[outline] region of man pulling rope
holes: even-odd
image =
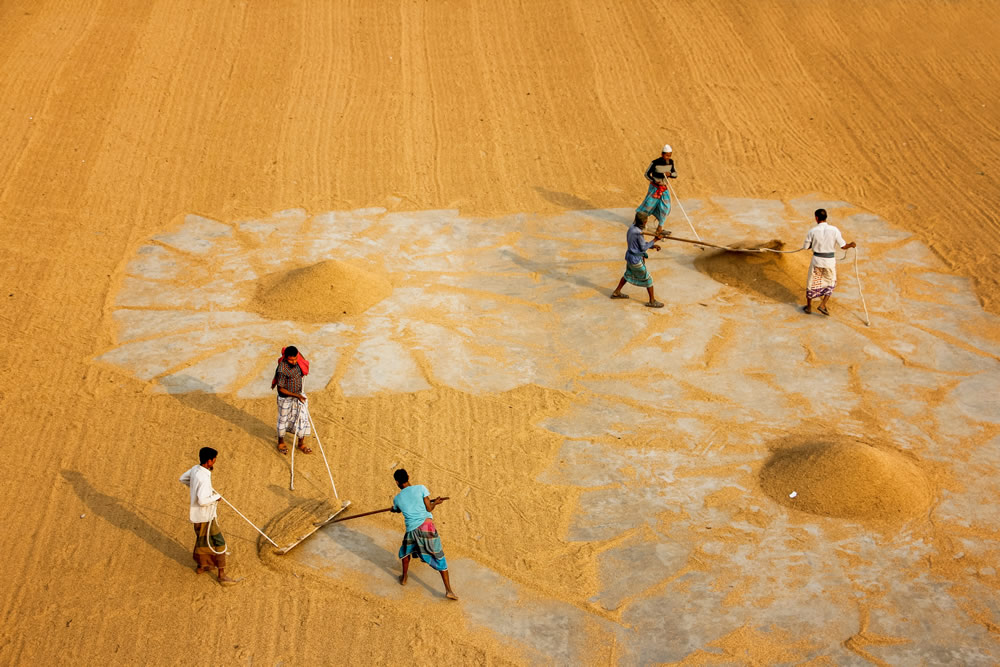
[[[218,581],[222,584],[233,584],[238,582],[225,574],[227,546],[216,519],[216,506],[222,496],[214,491],[211,480],[211,474],[219,453],[211,447],[202,447],[199,452],[200,464],[193,467],[180,476],[179,481],[190,488],[190,504],[189,517],[194,527],[196,541],[193,551],[193,558],[196,564],[196,573],[200,574],[214,568],[218,569]]]
[[[856,247],[855,242],[846,243],[838,228],[827,223],[827,211],[823,208],[815,210],[816,225],[807,233],[803,248],[812,248],[813,254],[809,269],[806,293],[806,304],[803,308],[803,312],[810,315],[812,300],[817,298],[821,300],[817,310],[824,315],[829,315],[827,304],[837,284],[836,255],[836,247],[844,250]]]
[[[293,345],[282,349],[282,356],[278,361],[271,387],[277,389],[277,448],[280,453],[287,454],[288,448],[284,441],[284,433],[293,433],[298,440],[298,449],[307,455],[313,451],[303,443],[304,437],[311,434],[311,425],[309,417],[307,400],[302,391],[302,377],[308,373],[308,364]]]
[[[672,147],[668,144],[663,147],[660,157],[653,160],[645,172],[645,177],[649,184],[645,198],[636,211],[637,215],[654,216],[658,221],[657,231],[661,230],[671,210],[671,197],[666,178],[677,178],[677,173],[672,156]]]

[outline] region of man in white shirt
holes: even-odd
[[[825,315],[830,315],[826,305],[836,286],[836,248],[844,250],[856,247],[854,242],[846,243],[838,228],[827,223],[827,213],[825,209],[816,209],[815,214],[816,225],[807,234],[803,248],[812,248],[813,254],[809,269],[806,293],[806,304],[802,311],[809,315],[812,311],[811,305],[813,298],[822,300],[816,310]]]
[[[214,568],[218,568],[218,579],[221,584],[237,583],[225,574],[227,546],[216,519],[216,506],[221,497],[212,487],[211,476],[218,454],[214,448],[204,447],[199,450],[200,464],[193,467],[180,476],[180,482],[190,487],[190,506],[189,517],[194,526],[196,542],[193,552],[193,557],[196,563],[196,573],[200,574]]]

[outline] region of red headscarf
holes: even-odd
[[[302,375],[304,376],[308,375],[309,369],[309,362],[300,352],[298,355],[298,365],[302,371]],[[281,357],[277,360],[279,364],[285,357],[285,346],[281,350]],[[277,383],[277,371],[270,387],[274,389]]]

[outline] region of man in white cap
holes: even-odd
[[[647,194],[641,205],[636,210],[636,218],[644,219],[651,215],[658,219],[657,232],[661,230],[671,209],[670,193],[666,178],[677,178],[677,174],[672,156],[672,147],[668,144],[663,147],[660,157],[653,160],[645,172],[645,177],[649,183]]]

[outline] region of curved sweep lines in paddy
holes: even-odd
[[[116,325],[114,345],[96,357],[150,382],[153,390],[267,396],[278,348],[294,342],[311,361],[310,387],[334,385],[347,396],[414,392],[439,384],[470,393],[495,393],[530,383],[574,393],[571,408],[537,425],[565,437],[565,445],[537,482],[580,487],[579,503],[562,536],[569,543],[592,543],[602,587],[587,593],[589,602],[629,626],[626,651],[639,662],[672,661],[744,625],[782,627],[836,648],[859,627],[859,600],[865,603],[873,630],[911,640],[883,654],[900,662],[939,640],[968,645],[969,655],[992,655],[987,632],[953,611],[984,597],[979,587],[923,566],[964,557],[985,563],[996,552],[991,543],[961,531],[997,530],[996,517],[985,510],[1000,491],[996,475],[983,475],[981,465],[996,470],[1000,341],[998,319],[982,310],[967,281],[951,275],[923,244],[868,212],[813,197],[785,202],[721,198],[688,204],[704,238],[723,243],[778,238],[795,248],[811,224],[812,208],[825,204],[838,226],[863,248],[862,274],[873,326],[863,326],[853,272],[842,269],[831,317],[807,316],[786,300],[809,263],[805,253],[783,256],[767,275],[790,281],[780,292],[755,284],[761,271],[728,270],[722,282],[695,261],[706,253],[668,241],[648,261],[664,310],[643,308],[644,290],[633,288],[627,302],[607,299],[623,270],[624,230],[632,209],[474,219],[449,211],[394,213],[372,208],[310,215],[301,210],[281,211],[265,219],[226,223],[191,215],[137,249],[109,306]],[[825,432],[908,451],[930,469],[944,465],[966,486],[937,487],[935,505],[924,515],[881,536],[775,503],[758,488],[757,474],[785,433]],[[359,307],[330,320],[270,318],[254,305],[262,283],[333,260],[346,281],[337,298],[356,296]],[[376,295],[366,292],[365,278],[381,282]],[[921,634],[922,623],[939,627],[936,636]]]

